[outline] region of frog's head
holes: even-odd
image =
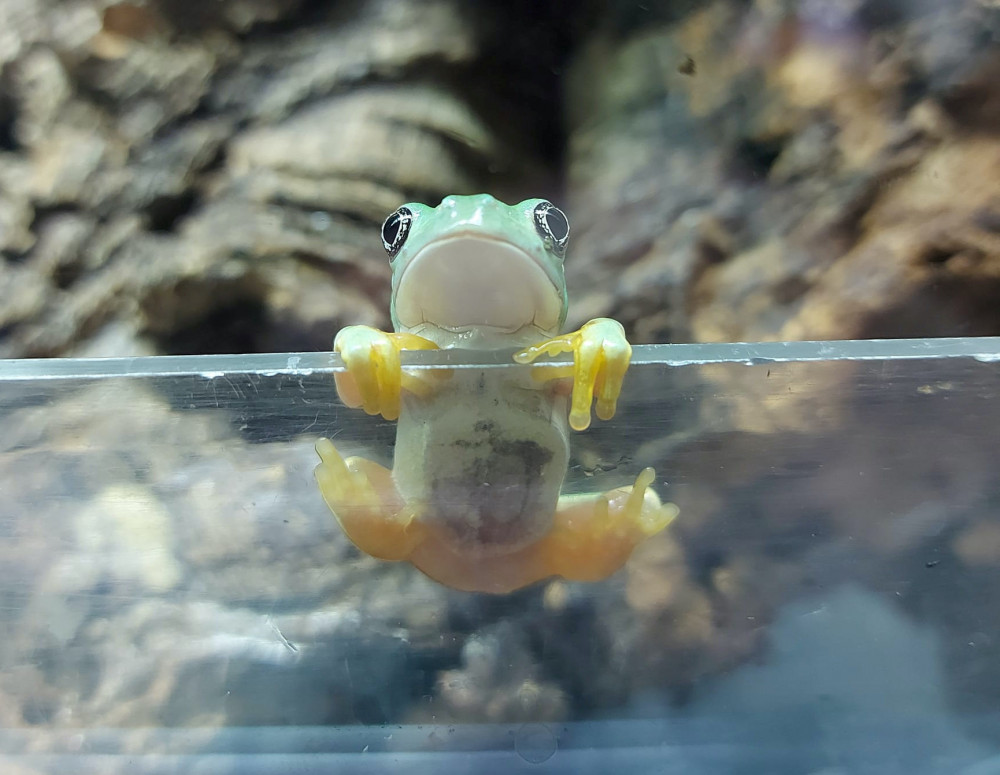
[[[523,337],[536,341],[539,335],[555,336],[566,319],[567,301],[563,262],[570,227],[564,214],[544,199],[530,199],[509,207],[486,194],[473,196],[448,196],[436,208],[414,203],[404,205],[388,217],[382,228],[383,243],[392,263],[392,320],[395,330],[417,333],[433,340],[460,339],[471,344],[517,344]]]

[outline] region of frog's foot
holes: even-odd
[[[413,510],[407,506],[399,495],[388,469],[364,458],[352,457],[345,460],[329,440],[322,437],[315,446],[321,460],[314,471],[322,496],[349,538],[361,551],[378,558],[388,560],[406,560],[425,538],[424,534]]]
[[[403,372],[400,361],[400,351],[438,349],[436,344],[415,334],[405,333],[385,333],[369,326],[347,326],[339,332],[334,341],[334,350],[341,355],[346,371],[334,375],[339,396],[345,405],[352,408],[363,407],[365,412],[371,415],[380,414],[387,420],[397,419],[400,411],[401,389],[423,396],[429,394],[441,372],[420,372],[416,374]]]
[[[654,471],[647,467],[638,476],[633,487],[623,487],[595,496],[565,496],[560,502],[552,531],[537,547],[539,564],[546,575],[558,575],[574,581],[597,581],[606,578],[621,568],[639,543],[665,529],[679,512],[673,503],[663,504],[650,486],[654,479]]]
[[[514,359],[520,363],[530,363],[543,354],[552,355],[573,351],[574,365],[571,370],[548,368],[542,372],[543,380],[573,375],[572,399],[569,423],[576,430],[585,430],[591,423],[591,402],[596,397],[596,415],[604,421],[614,416],[624,377],[631,359],[631,349],[621,324],[609,318],[597,318],[587,323],[577,331],[533,345],[515,354]]]

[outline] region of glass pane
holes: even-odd
[[[625,570],[600,583],[543,582],[505,597],[449,591],[405,564],[378,561],[356,551],[331,517],[312,478],[315,439],[330,435],[343,451],[392,462],[395,425],[338,404],[330,376],[339,365],[327,354],[0,362],[0,612],[5,624],[0,654],[0,740],[5,772],[354,772],[521,771],[599,772],[613,766],[644,772],[993,772],[999,765],[1000,487],[995,470],[1000,407],[1000,339],[638,347],[617,417],[574,436],[565,492],[599,492],[630,483],[645,465],[656,468],[658,493],[681,508],[674,525],[638,548]],[[498,356],[448,353],[414,355],[413,368],[515,369]]]

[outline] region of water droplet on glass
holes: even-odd
[[[557,740],[555,735],[546,725],[535,723],[529,723],[519,728],[515,734],[514,743],[515,750],[522,759],[533,764],[539,764],[548,760],[557,750]]]

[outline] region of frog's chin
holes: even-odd
[[[533,256],[510,242],[486,238],[480,234],[447,238],[425,246],[405,266],[395,289],[395,314],[401,329],[416,331],[421,328],[432,328],[471,340],[468,346],[489,345],[485,340],[495,340],[509,346],[521,331],[555,332],[560,325],[563,301],[562,289]]]

